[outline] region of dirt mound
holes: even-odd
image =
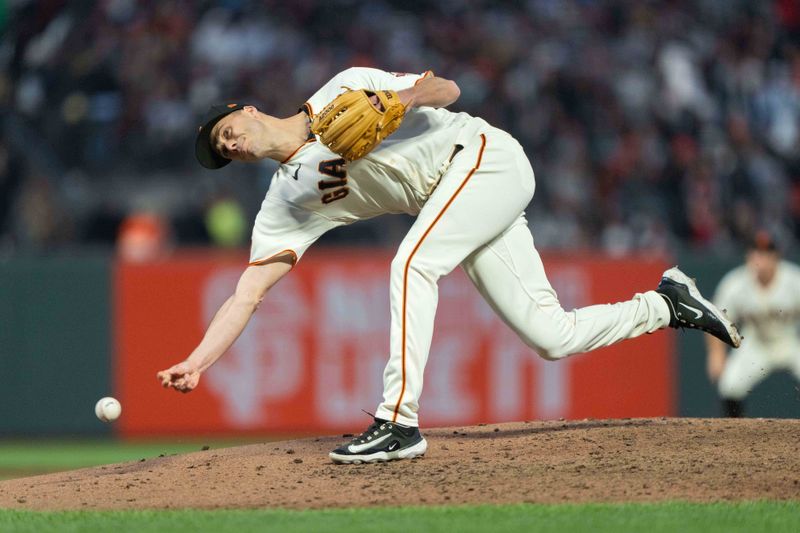
[[[342,441],[342,436],[269,443],[190,453],[0,482],[0,507],[34,509],[254,508],[259,507],[308,508],[430,504],[540,502],[608,502],[678,500],[701,501],[767,499],[800,499],[800,420],[771,420],[661,419],[595,420],[560,422],[531,422],[425,430],[430,447],[425,458],[372,465],[333,465],[326,453]]]

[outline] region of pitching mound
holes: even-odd
[[[667,418],[495,424],[474,427],[425,430],[430,447],[425,458],[370,465],[333,465],[326,453],[342,441],[342,436],[269,443],[190,453],[0,482],[0,507],[47,510],[78,509],[250,508],[261,507],[307,508],[436,504],[600,502],[680,500],[697,501],[771,499],[800,499],[800,420],[769,420],[665,419]]]

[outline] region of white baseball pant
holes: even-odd
[[[631,300],[611,305],[597,305],[565,312],[548,280],[523,214],[534,193],[535,183],[533,170],[519,143],[503,130],[490,128],[465,146],[456,157],[423,207],[392,262],[390,283],[391,323],[390,357],[384,373],[384,397],[376,411],[376,417],[411,426],[418,426],[419,399],[423,386],[423,374],[431,343],[438,296],[437,281],[460,264],[483,296],[503,320],[542,357],[552,360],[602,347],[668,326],[670,311],[660,295],[652,291],[635,295]]]
[[[800,347],[794,342],[788,345],[780,346],[766,346],[746,335],[742,344],[737,350],[731,352],[726,361],[718,386],[720,396],[725,399],[736,400],[743,400],[752,390],[755,386],[773,372],[780,370],[789,370],[800,381]]]

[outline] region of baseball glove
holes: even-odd
[[[338,96],[312,120],[311,132],[319,136],[322,143],[348,161],[356,160],[366,155],[401,125],[405,112],[405,108],[396,92],[388,90],[371,91],[363,90],[349,90]],[[374,106],[370,99],[373,95],[378,98],[378,107]]]

